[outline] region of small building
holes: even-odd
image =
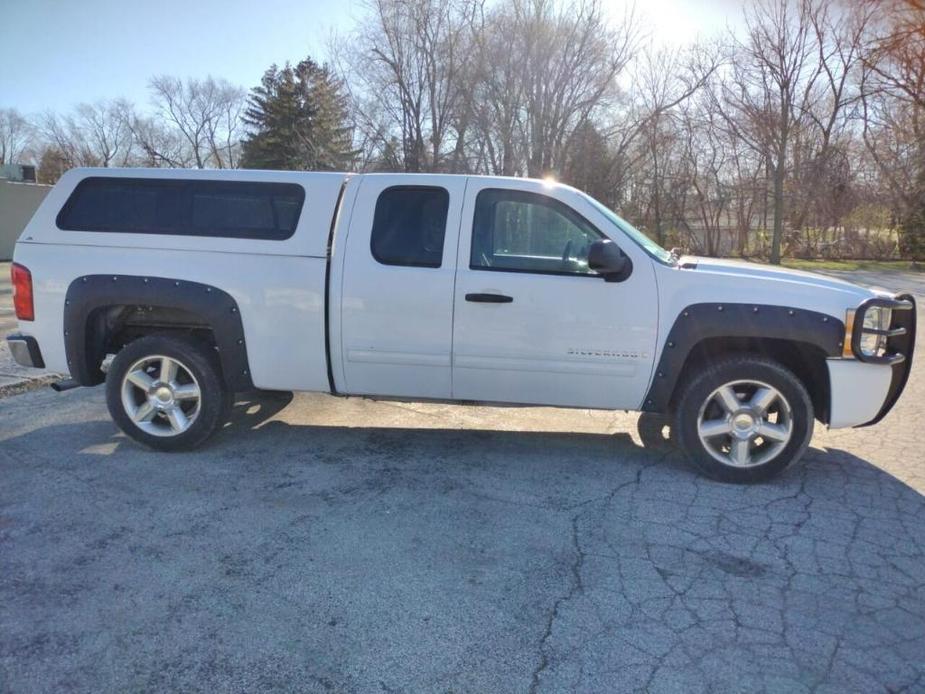
[[[34,166],[15,164],[7,164],[0,168],[0,261],[12,259],[15,242],[52,186],[36,183],[36,171]]]

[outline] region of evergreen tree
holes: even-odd
[[[352,147],[352,129],[349,123],[346,95],[340,82],[326,65],[319,65],[307,57],[294,67],[287,63],[281,70],[274,64],[265,73],[259,86],[252,88],[244,118],[251,132],[243,142],[242,167],[288,170],[341,170],[350,168],[356,154]]]
[[[73,166],[68,163],[67,159],[60,150],[52,146],[46,146],[41,153],[37,174],[38,182],[45,184],[55,184],[63,174],[66,171]]]

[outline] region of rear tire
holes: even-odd
[[[123,348],[112,361],[106,377],[107,406],[114,421],[125,434],[148,447],[164,451],[190,450],[202,444],[227,420],[232,403],[232,395],[225,387],[217,357],[207,345],[190,338],[159,335],[151,335],[134,340]]]
[[[812,436],[814,415],[811,399],[804,385],[791,371],[773,360],[756,356],[739,356],[720,361],[698,372],[683,384],[675,414],[674,428],[679,444],[695,467],[712,478],[732,483],[751,483],[765,481],[778,475],[802,456]]]

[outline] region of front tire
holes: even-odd
[[[123,348],[112,361],[106,379],[107,406],[113,419],[122,431],[135,440],[150,448],[166,451],[190,450],[204,443],[226,420],[230,410],[232,398],[224,384],[216,356],[206,345],[190,338],[156,335],[151,335],[134,340]]]
[[[791,371],[775,361],[757,356],[741,356],[720,361],[694,375],[682,387],[675,414],[674,428],[681,446],[692,463],[708,476],[725,482],[746,483],[765,481],[781,473],[802,456],[812,436],[814,415],[811,399],[803,384]]]

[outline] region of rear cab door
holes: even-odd
[[[459,227],[467,177],[447,176],[370,174],[358,177],[355,193],[344,197],[344,203],[351,211],[345,239],[335,236],[333,258],[340,263],[340,275],[333,275],[329,310],[340,314],[331,316],[332,369],[337,390],[344,393],[401,397],[447,399],[451,397],[453,297]]]

